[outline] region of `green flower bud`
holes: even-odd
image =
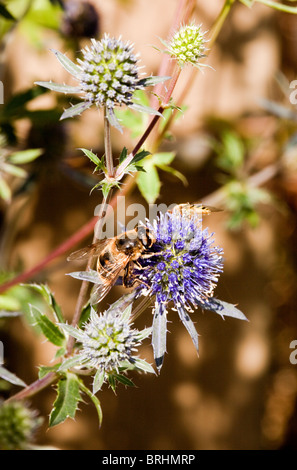
[[[166,42],[167,51],[170,55],[178,60],[180,66],[182,67],[187,64],[193,65],[199,68],[200,65],[199,60],[205,56],[206,49],[205,42],[206,44],[205,33],[201,29],[201,25],[198,26],[194,24],[189,25],[181,26],[177,32],[175,33],[170,41]]]
[[[23,450],[27,448],[27,445],[31,443],[36,429],[40,426],[42,419],[36,416],[36,412],[31,410],[21,401],[14,401],[7,403],[0,403],[0,450]]]

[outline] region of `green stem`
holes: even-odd
[[[213,26],[211,30],[211,38],[208,44],[208,45],[210,49],[213,45],[218,36],[227,17],[233,4],[234,4],[236,0],[225,0],[225,3]]]

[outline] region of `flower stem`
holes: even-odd
[[[80,289],[77,301],[73,318],[71,323],[74,328],[78,324],[81,314],[82,309],[84,305],[87,295],[89,287],[89,281],[83,281]],[[99,235],[102,229],[103,223],[105,219],[107,213],[108,203],[111,197],[112,190],[110,190],[106,198],[105,197],[101,206],[100,213],[98,217],[98,225],[93,237],[93,244],[97,238],[97,234]],[[74,345],[75,339],[73,336],[69,336],[69,337],[66,349],[66,355],[70,355],[72,351]],[[86,272],[93,268],[94,261],[93,257],[90,255],[86,268]]]
[[[235,1],[236,0],[225,0],[225,2],[220,13],[217,18],[211,30],[211,38],[209,42],[209,48],[211,48],[216,40],[218,35],[219,34],[226,19],[229,13],[231,8]]]
[[[105,106],[104,109],[104,141],[105,155],[105,159],[108,177],[112,178],[114,175],[114,168],[112,152],[111,137],[111,130],[109,121],[107,117],[107,111]]]
[[[54,372],[50,372],[42,378],[37,380],[19,392],[7,399],[6,401],[9,402],[16,400],[19,400],[26,399],[34,395],[39,392],[53,383],[58,379],[59,376],[60,375]]]

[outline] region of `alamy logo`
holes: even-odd
[[[297,363],[297,340],[292,340],[290,344],[290,349],[294,349],[291,353],[289,357],[289,359],[291,364],[296,365]]]

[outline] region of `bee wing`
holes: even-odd
[[[91,294],[90,301],[91,305],[94,305],[99,303],[108,293],[113,285],[112,283],[104,284],[103,283],[93,287]]]
[[[79,260],[88,259],[86,258],[98,256],[106,245],[110,242],[110,239],[104,239],[90,245],[89,245],[70,254],[67,258],[68,261]]]
[[[117,262],[102,271],[101,272],[100,282],[94,286],[91,295],[90,301],[92,305],[99,303],[108,293],[113,286],[119,276],[121,272],[126,266],[129,260],[129,256],[123,254],[117,258]]]
[[[118,263],[114,265],[109,269],[104,270],[104,278],[103,275],[100,279],[100,282],[93,287],[90,300],[92,306],[93,305],[98,304],[108,293],[113,286],[119,276],[121,271],[126,267],[127,257],[125,257],[125,262],[121,263]]]

